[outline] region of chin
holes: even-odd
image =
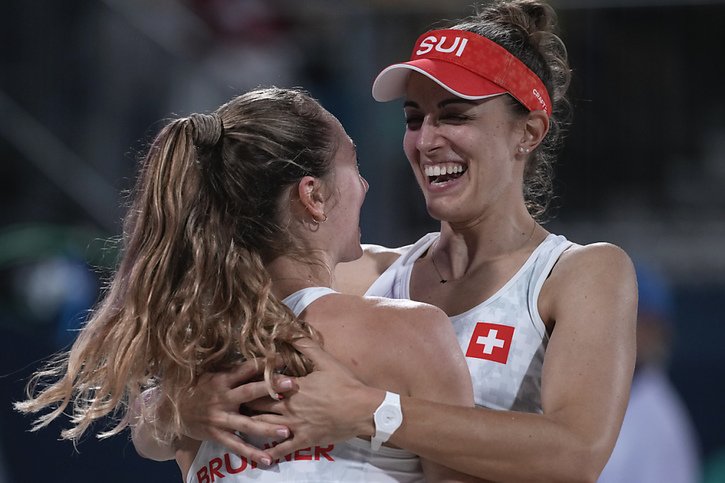
[[[362,257],[363,255],[363,250],[360,244],[358,243],[356,248],[355,250],[351,250],[350,253],[346,254],[346,256],[344,256],[340,262],[344,263],[345,262],[350,262],[358,259]]]
[[[447,210],[440,206],[428,204],[426,206],[429,216],[434,219],[438,221],[443,221],[446,217]]]

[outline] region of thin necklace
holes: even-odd
[[[436,247],[431,247],[431,260],[433,264],[434,268],[440,279],[440,283],[443,284],[447,283],[448,280],[444,278],[437,266],[436,262],[435,261],[435,253],[434,248]],[[438,241],[438,240],[436,240],[436,245],[437,247]]]
[[[434,268],[439,277],[439,283],[444,284],[448,282],[448,280],[442,274],[437,266],[435,259],[435,249],[437,246],[440,238],[435,241],[435,246],[431,247],[430,254],[431,252],[431,260]],[[526,241],[521,244],[520,247],[526,246],[533,237],[535,230],[537,224],[535,220],[530,233]]]

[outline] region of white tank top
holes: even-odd
[[[420,460],[416,455],[403,450],[383,446],[376,453],[371,450],[369,441],[357,438],[343,442],[301,449],[283,458],[269,467],[260,467],[245,458],[231,453],[213,441],[203,441],[186,477],[186,483],[212,483],[224,478],[223,483],[248,481],[261,482],[307,482],[312,483],[337,482],[396,482],[411,483],[424,481]],[[335,292],[327,287],[314,287],[299,290],[282,301],[298,316],[311,304],[319,298]],[[268,448],[276,443],[272,440],[265,440],[245,436],[245,440],[261,448]]]
[[[537,301],[543,284],[560,256],[572,243],[562,236],[550,234],[534,251],[520,269],[504,286],[488,299],[464,313],[450,317],[461,348],[464,352],[473,383],[475,405],[494,409],[541,413],[541,372],[548,339],[545,325],[539,314]],[[414,263],[439,238],[439,233],[430,233],[419,240],[378,278],[368,290],[366,295],[402,299],[410,299],[410,279]]]

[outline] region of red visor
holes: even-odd
[[[430,31],[420,36],[415,45],[410,61],[389,66],[378,75],[373,84],[372,93],[375,100],[382,102],[393,100],[405,94],[406,82],[411,70],[425,75],[453,94],[466,99],[480,99],[505,93],[509,93],[531,111],[542,110],[551,116],[551,103],[547,90],[540,78],[516,57],[495,42],[469,31],[448,29]]]

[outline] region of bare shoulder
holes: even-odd
[[[420,330],[447,330],[451,328],[449,318],[442,310],[435,306],[420,302],[404,299],[391,299],[379,297],[365,297],[364,299],[371,309],[390,316],[399,323],[404,325],[404,330],[408,330],[412,326]]]
[[[388,361],[388,366],[393,363],[397,364],[402,378],[407,381],[407,394],[429,400],[458,405],[473,406],[473,395],[471,381],[465,360],[449,318],[442,310],[434,306],[408,300],[394,300],[378,298],[368,298],[367,302],[378,312],[383,314],[388,323],[380,326],[379,331],[388,339],[393,357]]]
[[[397,248],[390,248],[378,245],[363,244],[363,256],[354,261],[338,264],[335,269],[335,288],[340,292],[357,295],[363,295],[374,281],[393,263],[404,253],[409,246]]]
[[[614,244],[602,242],[583,245],[575,244],[563,253],[552,272],[552,276],[557,275],[575,279],[591,273],[617,275],[625,277],[629,275],[634,276],[634,269],[631,259],[625,251]]]
[[[394,248],[371,244],[363,244],[363,255],[360,260],[363,263],[369,264],[380,275],[403,254],[405,253],[410,249],[412,245],[407,245],[402,247]]]
[[[448,317],[440,308],[427,304],[409,300],[391,299],[379,297],[364,297],[346,294],[340,294],[329,300],[335,304],[330,307],[329,315],[338,314],[344,309],[345,318],[357,327],[348,327],[347,330],[360,330],[360,338],[377,340],[379,344],[395,344],[404,341],[408,343],[412,342],[416,345],[421,344],[421,348],[432,347],[449,344],[454,333]]]
[[[410,300],[398,300],[374,297],[365,297],[366,301],[374,312],[380,315],[378,330],[392,341],[401,341],[415,354],[415,358],[426,362],[437,355],[439,362],[441,359],[440,353],[452,354],[458,354],[460,351],[453,327],[447,315],[442,310],[435,306]]]
[[[619,304],[636,307],[637,291],[635,270],[631,259],[624,250],[614,244],[598,242],[586,245],[574,245],[563,253],[543,286],[540,299],[540,308],[543,315],[548,314],[557,318],[554,313],[561,313],[562,308],[580,305],[591,307],[601,304]]]
[[[327,303],[325,318],[327,329],[323,335],[325,348],[366,383],[404,394],[454,404],[472,404],[472,398],[468,370],[450,321],[444,312],[437,307],[413,301],[339,294],[334,297],[327,297],[317,303]]]
[[[336,304],[343,307],[354,308],[356,313],[364,315],[368,320],[365,329],[370,330],[374,325],[379,325],[388,330],[393,329],[395,325],[404,325],[404,330],[408,330],[410,325],[425,328],[441,325],[445,328],[450,328],[450,321],[445,313],[439,308],[429,304],[405,299],[394,299],[379,297],[360,296],[340,293],[337,298]]]

